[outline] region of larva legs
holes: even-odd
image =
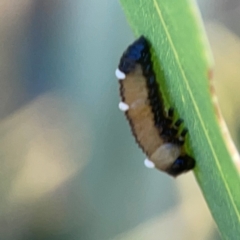
[[[162,137],[178,145],[183,145],[184,143],[185,137],[188,131],[185,127],[179,134],[179,128],[183,122],[183,119],[179,118],[173,125],[174,110],[173,108],[169,108],[169,109],[167,112],[167,121],[166,121],[162,131],[161,134]]]
[[[182,123],[183,123],[183,119],[180,118],[175,122],[174,127],[179,128]]]
[[[169,108],[167,115],[169,115],[167,117],[171,119],[173,118],[174,114],[174,109],[173,108]]]

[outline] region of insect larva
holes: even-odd
[[[120,110],[124,111],[129,122],[136,141],[146,155],[145,165],[150,168],[156,167],[158,169],[164,171],[173,176],[176,176],[193,168],[194,168],[195,163],[194,159],[185,153],[183,145],[185,136],[187,133],[187,129],[183,129],[180,133],[179,128],[183,121],[180,119],[173,123],[173,108],[169,109],[168,113],[165,112],[164,105],[155,75],[151,61],[150,46],[146,38],[142,36],[128,47],[121,57],[118,68],[115,72],[120,84],[120,93],[122,101],[119,104]]]

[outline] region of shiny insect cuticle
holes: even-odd
[[[120,110],[124,111],[128,120],[137,143],[142,149],[147,156],[147,158],[144,163],[149,168],[156,168],[166,172],[173,176],[176,176],[195,167],[195,160],[185,153],[184,144],[184,140],[188,130],[185,127],[181,132],[179,129],[184,120],[180,119],[174,122],[174,109],[170,108],[166,113],[165,108],[154,70],[151,58],[150,45],[147,39],[143,36],[142,36],[132,43],[123,54],[120,60],[118,68],[115,73],[120,82],[120,93],[122,101],[119,104]]]

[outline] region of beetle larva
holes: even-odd
[[[184,129],[180,132],[179,127],[183,121],[180,119],[174,123],[173,118],[173,108],[169,109],[168,113],[165,112],[164,104],[161,96],[151,60],[150,46],[146,38],[142,36],[128,47],[121,57],[119,65],[116,71],[116,76],[119,80],[120,86],[120,93],[122,101],[119,104],[120,110],[124,111],[129,122],[136,141],[146,155],[145,165],[151,168],[155,167],[160,170],[164,171],[173,176],[176,176],[193,168],[194,168],[195,162],[193,158],[186,154],[183,145],[185,136],[188,130]]]

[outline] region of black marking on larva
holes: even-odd
[[[125,99],[124,97],[123,90],[123,86],[124,85],[120,84],[120,93],[123,103]]]
[[[119,66],[119,70],[126,74],[126,75],[132,72],[135,68],[136,64],[140,64],[143,74],[147,80],[146,84],[148,91],[148,99],[150,103],[151,110],[153,114],[154,118],[154,123],[159,132],[159,136],[163,141],[165,143],[169,143],[177,145],[181,149],[181,153],[178,157],[165,171],[171,175],[176,176],[191,169],[195,167],[195,160],[186,154],[182,146],[184,143],[184,138],[187,133],[187,129],[185,127],[179,134],[179,127],[183,121],[182,119],[178,119],[174,125],[173,120],[174,111],[171,107],[166,115],[164,108],[162,96],[157,83],[151,59],[150,45],[147,39],[143,35],[132,44],[131,44],[123,54],[120,60]],[[134,129],[134,124],[126,111],[126,115],[128,119],[134,136],[138,145],[142,148],[144,152],[148,155],[147,150],[142,146],[138,139],[137,134]],[[125,99],[124,96],[124,90],[120,79],[120,92],[123,103]]]

